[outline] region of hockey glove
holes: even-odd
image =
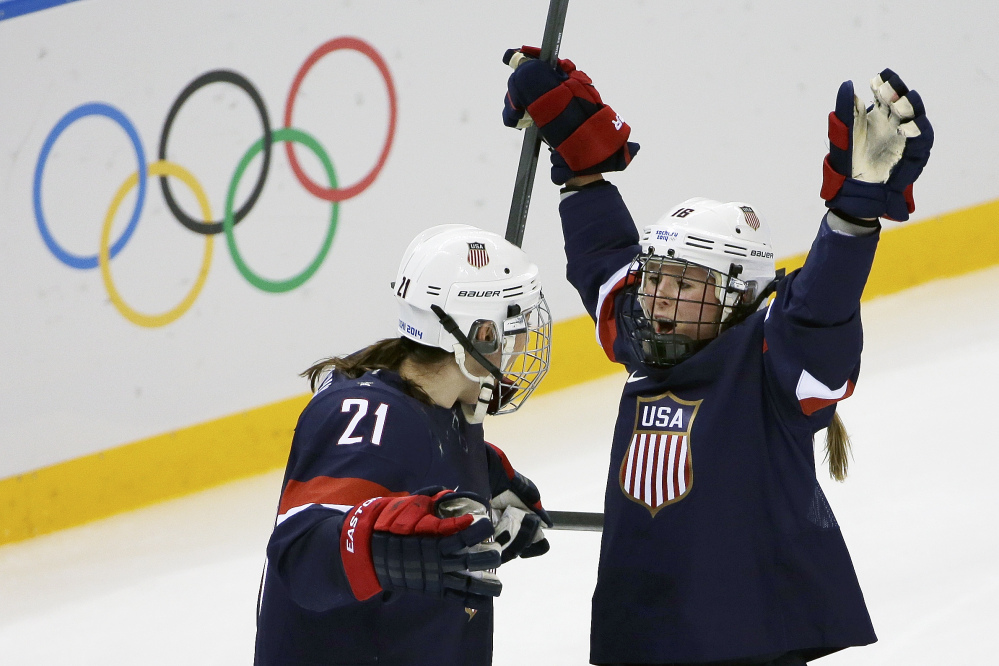
[[[467,607],[478,608],[501,592],[502,586],[497,577],[487,571],[500,566],[500,548],[494,543],[483,543],[492,537],[492,526],[484,499],[472,493],[429,488],[408,496],[372,498],[353,508],[346,516],[341,536],[341,556],[345,572],[353,594],[361,602],[383,591],[412,593],[459,600]]]
[[[624,170],[638,151],[639,144],[628,141],[631,129],[616,112],[603,103],[590,78],[567,59],[560,59],[554,68],[538,59],[540,52],[538,48],[525,46],[520,49],[509,49],[502,60],[515,69],[508,79],[508,91],[504,104],[503,119],[506,126],[521,128],[536,124],[543,139],[558,154],[560,165],[553,154],[552,181],[560,185],[573,176]]]
[[[912,186],[928,160],[934,136],[921,99],[916,91],[908,89],[899,77],[890,69],[885,69],[870,82],[875,102],[867,109],[855,94],[851,80],[844,82],[839,89],[835,111],[829,114],[830,153],[825,157],[821,195],[829,208],[841,211],[856,218],[884,217],[903,222],[915,209]]]
[[[493,495],[491,503],[494,528],[494,540],[502,547],[502,562],[505,563],[518,556],[526,558],[544,555],[550,547],[541,527],[542,522],[550,528],[553,523],[540,502],[540,494],[534,483],[512,468],[504,452],[492,444],[488,444],[489,471],[490,483]]]

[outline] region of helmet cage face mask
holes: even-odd
[[[523,311],[518,305],[508,306],[508,315],[501,323],[488,319],[478,319],[471,324],[467,334],[459,330],[458,325],[444,310],[436,307],[434,311],[441,319],[442,324],[455,339],[454,352],[458,367],[467,378],[491,386],[491,395],[481,398],[487,401],[485,414],[498,415],[516,412],[539,385],[549,368],[552,319],[546,300],[542,294],[536,304]]]
[[[504,321],[504,344],[501,367],[503,378],[499,390],[497,406],[491,413],[500,414],[511,413],[519,408],[537,387],[549,369],[550,361],[552,318],[546,301],[542,295],[537,305]]]
[[[637,356],[647,364],[658,367],[671,367],[690,357],[718,336],[743,299],[752,297],[753,287],[733,276],[739,270],[737,265],[725,274],[701,265],[661,255],[646,254],[638,257],[629,270],[622,316],[625,331]]]
[[[671,367],[692,356],[728,327],[737,323],[761,306],[776,283],[773,254],[768,224],[749,205],[739,202],[723,203],[705,198],[692,198],[674,207],[654,224],[645,227],[640,239],[642,251],[630,267],[625,295],[620,310],[626,335],[631,342],[639,359],[652,366]]]

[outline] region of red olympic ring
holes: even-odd
[[[286,128],[292,127],[292,115],[295,99],[303,79],[318,60],[331,52],[344,49],[354,50],[368,57],[379,70],[385,82],[388,94],[390,115],[388,132],[383,148],[376,164],[360,181],[347,187],[335,188],[321,186],[310,180],[301,167],[295,153],[294,146],[290,141],[284,145],[292,169],[299,182],[314,196],[332,202],[340,202],[356,196],[371,185],[384,165],[391,147],[395,133],[397,112],[395,88],[388,67],[381,55],[365,42],[354,37],[339,37],[320,45],[307,59],[298,72],[292,84],[286,104],[284,122]]]

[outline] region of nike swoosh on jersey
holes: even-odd
[[[630,383],[641,380],[647,378],[647,376],[637,376],[633,371],[626,381],[626,383]]]

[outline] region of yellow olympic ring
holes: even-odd
[[[140,313],[127,304],[118,292],[113,282],[110,270],[110,238],[112,225],[118,209],[127,194],[138,183],[138,171],[127,178],[115,194],[104,221],[99,244],[98,261],[104,283],[112,303],[125,318],[140,326],[152,328],[166,325],[177,319],[189,309],[197,298],[207,278],[211,262],[214,236],[205,234],[205,250],[200,272],[191,290],[179,304],[171,310],[159,315],[151,315]],[[191,190],[197,199],[204,220],[211,221],[212,217],[207,197],[201,186],[190,172],[177,164],[165,160],[161,160],[148,165],[148,176],[173,176],[184,182]]]

